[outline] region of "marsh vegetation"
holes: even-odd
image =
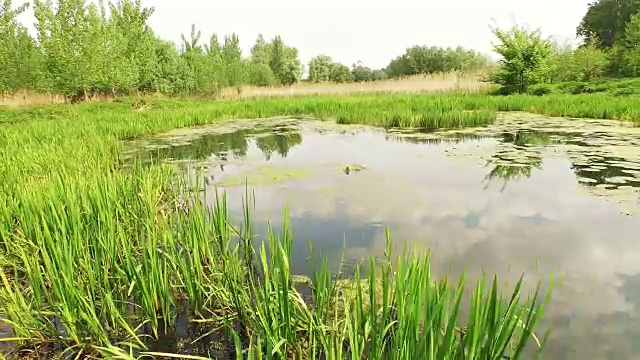
[[[122,140],[135,139],[142,135],[178,127],[209,123],[219,118],[313,113],[319,116],[335,114],[343,123],[355,122],[354,114],[373,123],[388,121],[418,122],[418,126],[460,126],[464,123],[479,124],[493,120],[495,113],[483,109],[484,118],[451,103],[436,101],[433,118],[412,111],[409,105],[422,98],[398,97],[385,102],[364,97],[349,103],[330,98],[308,100],[185,104],[159,101],[143,112],[125,102],[4,112],[2,131],[2,213],[2,320],[11,327],[11,354],[60,352],[96,356],[139,356],[152,353],[148,340],[173,327],[181,310],[200,323],[201,334],[227,329],[219,340],[228,345],[227,354],[259,353],[266,357],[387,357],[390,351],[400,358],[458,356],[481,358],[521,352],[527,342],[534,341],[533,328],[542,311],[543,295],[520,300],[519,283],[507,298],[492,281],[477,283],[468,321],[459,319],[464,281],[435,280],[429,269],[428,257],[408,250],[392,256],[390,239],[385,264],[371,263],[363,274],[348,272],[349,283],[334,282],[341,273],[311,252],[311,301],[304,301],[294,287],[290,268],[293,237],[287,224],[256,243],[253,235],[257,232],[250,220],[252,201],[245,198],[244,220],[229,219],[225,197],[220,194],[211,207],[189,192],[192,183],[176,180],[176,170],[160,162],[141,164],[141,156],[127,157]],[[196,154],[243,155],[242,136],[224,134],[196,145]],[[283,156],[302,138],[275,132],[257,138],[264,154]],[[161,150],[157,155],[176,159],[186,152],[177,147],[175,152]],[[392,102],[397,106],[387,108],[387,121],[370,105],[387,106]],[[352,285],[364,281],[369,287]],[[493,336],[485,336],[491,327]]]
[[[310,254],[303,241],[314,238],[312,232],[295,241],[288,221],[268,230],[263,203],[276,221],[278,205],[256,189],[328,178],[353,179],[356,189],[376,189],[377,185],[356,183],[369,176],[377,179],[382,169],[361,158],[349,157],[354,145],[347,143],[334,162],[326,163],[321,170],[299,164],[277,163],[304,144],[304,135],[296,131],[301,124],[312,124],[309,116],[342,122],[342,133],[360,132],[362,123],[390,128],[387,136],[413,142],[459,142],[468,137],[481,139],[489,127],[467,132],[461,128],[486,125],[500,119],[499,110],[526,110],[553,113],[604,114],[621,119],[631,115],[623,104],[586,96],[575,102],[569,97],[485,97],[481,95],[363,95],[347,97],[304,97],[222,102],[139,100],[3,111],[2,120],[2,200],[3,321],[11,327],[9,354],[62,352],[95,356],[139,356],[162,352],[216,357],[261,352],[266,357],[303,356],[386,357],[393,347],[396,358],[434,357],[445,354],[483,358],[508,352],[535,351],[536,339],[542,343],[544,331],[532,336],[548,287],[529,299],[504,294],[514,286],[483,283],[481,273],[470,276],[478,285],[471,302],[459,303],[463,281],[447,280],[439,265],[437,277],[431,273],[425,245],[404,252],[401,245],[410,234],[400,232],[403,240],[376,246],[389,251],[353,258],[349,246],[341,255],[341,234],[323,235],[334,242],[313,242],[312,263],[299,263]],[[532,176],[532,169],[540,168],[542,156],[534,146],[545,146],[554,136],[535,134],[536,128],[568,126],[570,135],[582,126],[587,133],[603,124],[538,119],[530,122],[531,134],[507,126],[497,134],[502,147],[487,157],[485,182],[497,178],[505,181]],[[255,192],[257,204],[236,192],[228,203],[216,186],[229,191],[246,183]],[[252,140],[264,161],[263,172],[248,167]],[[184,318],[196,323],[191,327],[168,347],[166,334],[184,327]],[[232,118],[264,118],[256,123],[247,120],[191,129],[186,128]],[[337,125],[317,123],[319,133],[331,134]],[[342,170],[352,163],[365,168],[346,177]],[[454,127],[453,137],[424,130]],[[302,287],[291,278],[306,274],[309,278]],[[534,292],[536,280],[516,287]],[[320,183],[312,186],[317,194],[328,194]],[[305,234],[309,224],[292,227]],[[155,137],[147,135],[179,128]],[[202,179],[216,174],[209,185]],[[354,286],[359,281],[377,286]],[[599,138],[583,136],[581,140],[594,141]],[[356,230],[347,239],[361,237]],[[253,221],[257,207],[260,221]],[[462,146],[448,152],[453,156]],[[347,260],[335,263],[344,254]]]
[[[33,37],[17,19],[26,8],[4,0],[0,9],[0,92],[8,105],[38,101],[80,103],[0,109],[0,356],[18,359],[27,358],[448,359],[496,359],[534,356],[630,358],[638,355],[633,341],[640,332],[628,304],[637,304],[637,244],[640,177],[637,37],[639,8],[632,2],[600,0],[591,5],[578,30],[585,42],[577,49],[565,48],[527,28],[496,29],[498,64],[471,49],[412,46],[382,69],[372,69],[360,62],[348,67],[323,54],[311,59],[305,82],[297,49],[278,36],[268,40],[259,35],[248,56],[243,56],[237,35],[203,37],[194,25],[179,46],[160,39],[146,23],[154,10],[131,0],[110,3],[60,0],[34,2],[37,32]],[[593,334],[584,331],[604,324],[612,331]]]

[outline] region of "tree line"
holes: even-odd
[[[238,36],[233,34],[220,39],[214,34],[205,43],[194,25],[189,36],[182,35],[180,47],[155,35],[147,22],[155,9],[142,7],[139,0],[123,0],[105,5],[103,1],[87,4],[85,0],[35,0],[34,8],[37,35],[34,39],[24,26],[17,21],[17,17],[26,10],[27,4],[14,8],[11,0],[4,0],[0,9],[0,80],[0,93],[10,93],[19,90],[29,90],[58,93],[73,97],[87,97],[96,93],[161,92],[167,94],[202,94],[215,93],[222,88],[250,83],[264,85],[277,83],[290,84],[299,80],[301,73],[297,49],[286,45],[278,35],[267,44],[261,36],[253,48],[250,62],[243,58]]]
[[[468,71],[486,67],[491,63],[487,56],[474,51],[465,49],[461,47],[453,48],[430,47],[417,45],[406,49],[405,53],[393,59],[385,69],[372,69],[359,62],[353,65],[351,70],[345,65],[334,62],[328,55],[321,55],[312,59],[309,64],[309,80],[313,82],[357,82],[383,80],[383,79],[457,71]]]
[[[56,93],[78,98],[87,98],[96,93],[121,94],[158,92],[169,95],[217,94],[222,88],[235,87],[240,91],[245,84],[260,86],[289,85],[302,81],[303,67],[296,48],[286,44],[279,35],[268,41],[260,34],[247,57],[243,55],[238,37],[235,33],[219,38],[215,34],[204,40],[194,25],[179,45],[159,38],[147,23],[155,9],[141,6],[140,0],[119,0],[105,4],[102,0],[96,3],[85,0],[35,0],[33,6],[36,32],[34,37],[17,18],[29,5],[13,6],[12,0],[0,0],[0,93],[11,93],[21,90]],[[575,49],[542,37],[540,31],[515,27],[505,30],[493,29],[498,42],[493,49],[502,57],[498,69],[490,75],[492,81],[501,85],[503,93],[526,92],[531,85],[570,81],[588,81],[606,76],[627,77],[640,76],[640,0],[596,0],[589,7],[575,33],[584,41]],[[372,69],[360,62],[348,66],[334,61],[328,55],[318,55],[308,63],[308,81],[341,83],[371,81],[415,75],[455,71],[466,71],[487,66],[491,62],[485,55],[462,48],[442,48],[416,45],[408,48],[382,69]]]
[[[581,45],[576,48],[560,44],[542,36],[540,30],[531,30],[516,26],[508,30],[493,29],[498,41],[493,49],[502,57],[497,71],[492,74],[491,80],[502,86],[501,93],[527,92],[532,86],[565,82],[586,82],[605,77],[640,77],[640,0],[598,0],[590,4],[587,11],[576,30],[576,35],[583,40]],[[536,88],[544,91],[544,86]]]
[[[29,5],[13,6],[12,0],[0,0],[0,93],[13,93],[20,90],[57,93],[76,98],[89,98],[95,93],[120,94],[159,92],[167,95],[216,94],[223,88],[236,87],[240,92],[242,85],[249,84],[258,86],[289,85],[300,82],[303,71],[297,48],[287,45],[279,35],[268,41],[260,34],[248,56],[243,56],[238,35],[232,34],[219,38],[215,34],[204,40],[194,25],[178,45],[158,37],[147,23],[155,8],[141,6],[140,0],[120,0],[106,4],[102,0],[96,3],[83,0],[35,0],[33,7],[36,31],[35,38],[17,18]],[[413,46],[383,69],[372,69],[359,62],[350,67],[333,61],[330,57],[323,55],[313,58],[308,65],[309,82],[356,82],[381,80],[386,78],[469,69],[486,63],[486,57],[460,48],[453,49]]]

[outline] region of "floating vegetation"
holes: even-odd
[[[542,168],[542,157],[568,156],[579,183],[592,190],[592,194],[598,196],[610,196],[620,203],[639,208],[638,195],[635,189],[640,189],[640,128],[622,122],[609,120],[575,119],[550,118],[537,115],[519,113],[521,114],[501,114],[500,118],[494,125],[477,128],[468,128],[456,130],[437,131],[424,135],[428,142],[435,138],[454,139],[466,136],[472,136],[496,139],[496,142],[478,143],[479,148],[459,146],[452,149],[446,153],[453,158],[470,158],[477,159],[492,170],[486,176],[487,185],[490,180],[500,178],[504,180],[503,190],[509,181],[531,177],[531,169]],[[420,142],[421,134],[413,134],[412,141]],[[615,195],[606,190],[621,189]]]
[[[367,168],[366,167],[366,166],[358,164],[349,164],[351,165],[347,165],[341,170],[347,175],[348,175],[353,172],[359,172]]]
[[[212,182],[211,185],[215,185],[223,187],[246,185],[254,185],[267,184],[291,180],[299,179],[313,174],[313,169],[290,168],[271,166],[260,166],[262,167],[253,168],[251,172],[246,172],[223,176],[221,180]]]
[[[522,113],[500,114],[500,119],[494,125],[481,127],[449,130],[428,130],[412,128],[392,128],[387,131],[387,139],[423,144],[452,146],[444,151],[453,158],[466,158],[490,169],[485,178],[486,187],[495,179],[503,179],[502,191],[510,181],[531,177],[532,170],[541,168],[543,156],[560,156],[564,154],[570,158],[579,183],[589,187],[605,183],[610,185],[602,188],[615,189],[624,185],[638,187],[640,183],[635,177],[640,177],[640,129],[618,121],[605,120],[549,118],[542,116]],[[246,158],[249,141],[255,142],[268,161],[273,153],[285,157],[289,149],[301,143],[303,132],[324,132],[357,134],[361,131],[372,131],[369,127],[359,127],[352,129],[330,123],[281,117],[254,121],[243,120],[226,122],[219,128],[210,126],[193,130],[176,130],[150,139],[150,144],[160,144],[162,151],[168,154],[165,158],[176,159],[182,157],[211,158],[208,164],[215,165],[217,160],[222,167],[233,163],[233,159]],[[303,174],[284,174],[266,174],[249,181],[255,184],[297,178]],[[340,166],[341,173],[349,174],[363,170],[358,163]],[[248,174],[234,174],[225,185],[240,184]],[[629,198],[624,203],[635,203],[635,193],[629,192]],[[197,151],[190,153],[189,146],[195,146]],[[178,141],[173,146],[170,141]],[[146,150],[154,146],[147,145]],[[212,146],[201,146],[208,143]],[[219,150],[220,146],[228,147]]]

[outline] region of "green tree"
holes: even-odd
[[[221,44],[216,34],[212,34],[209,39],[209,43],[204,45],[204,51],[206,55],[203,61],[203,67],[199,76],[205,78],[207,83],[214,84],[218,87],[229,86],[234,86],[236,81],[236,77],[231,78],[231,71],[239,71],[235,68],[227,72],[227,62],[232,68],[235,64],[236,52],[240,51],[237,43],[237,39],[233,38],[225,37],[224,41],[224,45]]]
[[[197,31],[194,24],[189,38],[182,34],[182,46],[183,50],[180,56],[184,61],[186,67],[181,64],[180,79],[180,87],[183,92],[194,94],[198,93],[206,95],[216,95],[222,87],[236,87],[239,92],[245,80],[245,66],[237,34],[232,34],[224,37],[224,44],[221,45],[216,35],[212,35],[207,45],[200,45],[201,31]]]
[[[42,91],[47,90],[48,86],[44,58],[40,48],[22,25],[17,22],[17,17],[27,9],[28,4],[24,4],[14,9],[11,0],[4,0],[0,6],[0,51],[0,93],[10,93],[21,89]]]
[[[192,24],[190,38],[186,38],[185,34],[181,34],[181,38],[183,43],[184,53],[191,52],[189,51],[198,52],[202,52],[203,50],[199,43],[202,34],[200,30],[196,30],[195,24]]]
[[[406,53],[395,58],[390,62],[385,71],[389,76],[395,78],[412,75],[413,73],[413,68],[410,63],[408,57],[407,59]]]
[[[243,83],[245,79],[245,65],[242,57],[242,53],[239,42],[239,38],[236,34],[232,34],[225,37],[224,44],[222,48],[222,57],[224,65],[224,86],[231,86],[240,89],[240,87]]]
[[[280,36],[276,36],[273,40],[270,45],[270,52],[269,65],[279,82],[281,82],[282,75],[284,67],[284,63],[286,59],[286,55],[285,53],[286,47]]]
[[[41,45],[45,55],[47,68],[52,80],[52,90],[68,96],[77,95],[81,89],[80,78],[81,58],[83,54],[84,38],[84,1],[60,0],[55,11],[51,0],[34,0],[34,14],[37,20],[36,27],[38,34],[38,40]]]
[[[134,76],[133,83],[126,87],[133,86],[142,91],[155,90],[157,81],[156,75],[157,59],[155,55],[156,40],[153,32],[147,22],[154,11],[154,7],[146,8],[141,6],[140,0],[119,0],[115,3],[110,3],[110,21],[114,29],[114,34],[104,40],[115,42],[116,53],[110,55],[112,63],[114,54],[117,58],[117,71],[124,75],[118,75],[125,84],[129,82],[128,77]]]
[[[309,81],[316,83],[325,82],[330,81],[333,64],[331,57],[324,55],[320,55],[311,59],[309,63]]]
[[[255,63],[251,62],[247,65],[248,69],[248,80],[250,84],[258,86],[265,87],[275,85],[277,81],[274,74],[270,67],[266,64],[262,63]]]
[[[251,49],[251,54],[250,58],[252,63],[264,64],[269,65],[271,58],[271,45],[266,42],[262,34],[259,34],[254,45]]]
[[[170,42],[156,38],[154,41],[154,56],[156,60],[154,70],[154,79],[153,90],[158,91],[164,94],[170,95],[182,93],[185,91],[184,85],[185,81],[181,76],[181,69],[185,68],[186,66],[178,51],[176,46]]]
[[[639,13],[632,16],[626,26],[623,46],[624,50],[624,54],[622,55],[623,65],[623,74],[629,76],[640,76],[640,13]]]
[[[200,40],[202,35],[201,31],[197,30],[194,23],[191,29],[190,37],[188,38],[183,34],[181,35],[182,41],[182,50],[181,57],[184,61],[184,65],[180,71],[180,76],[182,80],[182,91],[190,94],[200,93],[209,94],[213,94],[218,92],[220,88],[216,78],[214,70],[210,65],[211,63],[207,57],[202,45],[200,45]]]
[[[640,12],[640,0],[597,0],[590,4],[575,33],[584,39],[584,44],[589,44],[593,41],[596,41],[599,47],[611,48],[624,37],[626,25],[632,15]]]
[[[354,77],[354,81],[359,82],[364,82],[371,81],[372,79],[372,70],[368,67],[364,66],[362,62],[358,60],[358,62],[352,65],[352,73]]]
[[[329,81],[337,83],[346,83],[353,82],[355,79],[353,74],[348,66],[340,63],[333,63],[331,69],[329,77]]]
[[[270,44],[270,58],[269,65],[280,84],[287,85],[293,84],[299,81],[302,73],[301,63],[298,56],[298,51],[296,48],[286,46],[280,36],[276,36]]]
[[[100,78],[99,83],[94,86],[95,89],[102,92],[110,92],[114,95],[118,93],[126,93],[139,89],[139,73],[137,65],[134,58],[129,53],[129,47],[127,39],[128,34],[117,24],[116,16],[107,17],[107,13],[103,4],[99,2],[99,14],[100,20],[96,24],[100,29],[96,35],[103,37],[97,41],[102,45],[96,59]]]
[[[372,71],[372,81],[376,81],[383,80],[387,78],[387,75],[385,71],[381,69],[377,69]]]
[[[390,62],[386,69],[386,74],[392,77],[410,76],[420,74],[429,74],[463,70],[463,71],[476,69],[487,65],[488,61],[487,57],[474,51],[458,47],[454,49],[450,48],[431,47],[415,45],[407,49],[403,55],[397,57]]]
[[[16,9],[13,9],[12,0],[4,0],[0,8],[0,37],[2,40],[0,43],[0,93],[10,92],[15,91],[16,86],[15,81],[17,77],[17,70],[14,65],[14,60],[19,49],[19,44],[18,35],[20,26],[16,19],[18,15],[24,12],[27,8],[29,4],[24,4]]]
[[[574,50],[569,44],[559,44],[552,41],[552,51],[547,61],[545,80],[552,83],[554,82],[571,81],[575,80],[575,78],[572,67]]]
[[[543,39],[539,30],[531,31],[515,26],[508,30],[493,29],[493,33],[498,39],[500,43],[494,45],[494,51],[498,53],[502,58],[499,63],[499,67],[496,72],[492,74],[491,78],[492,82],[501,85],[505,91],[509,93],[514,92],[522,93],[526,92],[529,86],[542,82],[547,72],[546,66],[553,49],[551,41],[547,39]]]
[[[597,39],[592,39],[590,43],[585,46],[579,48],[573,52],[570,61],[572,72],[576,78],[571,80],[585,81],[589,81],[602,76],[607,66],[607,57],[605,52],[598,47]]]
[[[286,85],[291,85],[295,83],[299,82],[302,75],[301,63],[297,56],[297,49],[295,49],[295,55],[291,55],[286,57],[283,61],[278,76],[281,84]]]
[[[10,87],[12,91],[23,90],[32,90],[42,92],[50,89],[49,78],[46,69],[45,59],[38,45],[25,28],[21,26],[18,28],[15,39],[15,51],[10,52],[10,63],[9,68],[13,70],[5,75],[13,76]],[[5,73],[3,68],[0,73]]]

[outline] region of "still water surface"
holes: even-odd
[[[194,129],[181,129],[137,142],[136,147],[184,167],[188,173],[202,168],[209,188],[222,187],[227,193],[231,214],[241,217],[245,178],[256,199],[252,219],[263,238],[269,221],[276,228],[281,225],[284,210],[287,206],[295,235],[292,271],[301,274],[309,273],[307,241],[313,241],[315,251],[327,255],[333,267],[338,267],[346,242],[345,265],[347,269],[370,255],[381,256],[385,246],[385,227],[389,228],[397,248],[407,242],[419,248],[430,249],[435,273],[456,276],[464,269],[472,276],[485,272],[511,284],[524,272],[526,283],[532,286],[538,280],[546,282],[555,274],[553,298],[545,314],[543,326],[552,329],[544,357],[558,359],[640,359],[640,147],[640,130],[614,121],[571,120],[512,113],[489,127],[428,133],[338,125],[307,119],[268,119],[232,122]],[[214,190],[205,195],[213,202]]]

